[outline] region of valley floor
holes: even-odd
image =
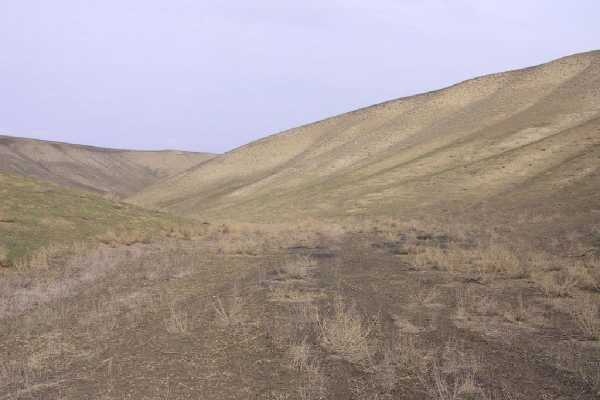
[[[598,311],[600,280],[589,268],[595,257],[573,261],[568,269],[538,255],[525,266],[499,247],[482,248],[470,239],[413,230],[362,231],[301,237],[279,244],[274,237],[254,232],[231,236],[226,228],[215,234],[197,238],[115,247],[102,246],[43,270],[5,271],[0,294],[0,399],[507,399],[596,399],[600,393],[600,318]]]

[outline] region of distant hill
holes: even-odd
[[[100,193],[109,193],[119,197],[130,195],[161,179],[178,173],[212,158],[213,154],[176,151],[136,151],[112,149],[6,136],[0,135],[0,172],[15,174],[53,182],[60,185]]]
[[[600,212],[600,50],[566,57],[539,66],[480,77],[440,90],[386,102],[273,135],[212,159],[146,188],[128,199],[137,204],[156,207],[187,215],[248,220],[293,219],[304,217],[336,217],[356,215],[385,215],[410,216],[416,213],[469,213],[476,209],[563,215],[598,216]]]

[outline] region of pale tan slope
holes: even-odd
[[[263,139],[225,154],[150,187],[129,199],[135,203],[168,209],[179,213],[199,216],[255,220],[321,216],[392,214],[404,215],[425,210],[455,212],[486,203],[495,207],[531,207],[552,202],[567,204],[562,198],[575,198],[580,187],[600,189],[600,51],[566,57],[540,66],[476,78],[442,90],[392,101],[338,116]],[[600,206],[600,199],[592,192],[582,206],[589,211]]]
[[[130,195],[162,179],[180,172],[212,158],[213,154],[172,151],[137,151],[110,149],[5,136],[0,136],[0,172],[16,174],[53,182],[65,186],[101,193],[110,193],[120,197]]]

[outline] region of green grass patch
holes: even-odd
[[[0,173],[0,264],[14,264],[16,260],[26,257],[41,248],[51,245],[96,240],[99,236],[108,232],[135,232],[140,236],[149,237],[172,231],[173,228],[188,224],[185,220],[167,214],[140,208],[129,204],[116,202],[91,194],[63,188],[49,183]]]

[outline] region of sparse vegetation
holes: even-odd
[[[421,283],[415,290],[411,295],[412,298],[417,305],[425,307],[430,305],[440,296],[440,292],[437,287],[427,288]]]
[[[359,312],[354,306],[345,304],[342,298],[336,297],[334,304],[333,316],[322,318],[319,322],[319,332],[322,344],[326,348],[345,357],[352,362],[360,362],[366,360],[369,356],[369,337],[372,327],[367,324]]]
[[[591,295],[586,295],[576,299],[571,305],[569,312],[573,317],[579,328],[586,338],[600,341],[600,305],[597,298]]]
[[[285,276],[289,278],[296,279],[305,279],[309,272],[309,269],[315,266],[315,261],[311,257],[307,256],[299,256],[284,264],[282,271]]]
[[[182,309],[176,304],[171,304],[169,307],[169,315],[165,322],[165,327],[168,332],[174,334],[185,334],[189,332],[190,328],[190,319],[187,311]]]
[[[213,299],[213,306],[218,322],[221,326],[228,327],[241,324],[244,320],[244,313],[243,315],[244,302],[243,298],[237,294],[236,294],[225,300],[223,300],[217,296]]]
[[[290,361],[292,368],[297,369],[302,371],[307,369],[310,357],[310,348],[307,343],[306,338],[298,342],[291,344],[289,349]]]
[[[10,266],[10,263],[8,257],[8,253],[7,249],[3,246],[0,245],[0,268],[6,268]]]
[[[130,152],[0,137],[0,399],[167,398],[310,400],[339,399],[369,400],[412,399],[462,400],[565,399],[597,400],[600,394],[600,238],[597,188],[599,134],[598,51],[532,68],[470,80],[439,91],[366,108],[276,135],[217,157],[180,152]]]
[[[450,340],[445,346],[439,356],[432,358],[427,368],[421,372],[421,380],[432,398],[440,400],[475,399],[486,394],[478,384],[476,376],[480,367],[475,359],[459,349],[454,341]]]
[[[521,323],[527,321],[529,314],[530,316],[530,311],[528,306],[522,294],[518,294],[516,305],[509,307],[509,309],[504,312],[504,317],[509,321],[515,323]]]
[[[162,328],[149,336],[159,335],[148,343],[156,357],[177,357],[191,367],[201,362],[194,349],[183,352],[179,347],[193,339],[222,364],[202,368],[228,368],[234,354],[242,365],[261,365],[264,354],[289,370],[294,383],[268,392],[281,398],[321,399],[336,393],[337,379],[347,379],[344,363],[350,365],[364,377],[351,385],[351,393],[357,398],[389,398],[410,390],[438,399],[494,398],[487,385],[490,375],[480,365],[494,365],[494,358],[484,363],[478,359],[488,353],[452,339],[460,331],[463,338],[483,332],[499,352],[517,328],[536,335],[534,328],[563,329],[558,323],[573,327],[569,334],[582,344],[581,338],[597,340],[598,307],[594,288],[582,271],[589,272],[594,259],[570,261],[538,255],[521,257],[519,263],[495,247],[495,256],[481,256],[464,232],[445,247],[426,237],[444,237],[444,233],[407,235],[407,239],[395,231],[387,234],[381,227],[375,236],[363,227],[344,227],[344,234],[330,236],[328,245],[343,246],[341,251],[320,261],[313,255],[324,250],[294,244],[319,237],[302,231],[277,237],[293,228],[205,224],[187,234],[175,232],[184,228],[168,227],[165,243],[148,242],[128,246],[127,240],[117,238],[112,246],[95,246],[84,243],[50,246],[31,256],[26,266],[8,269],[12,273],[0,285],[0,317],[12,321],[0,334],[58,329],[62,335],[47,342],[53,350],[18,348],[26,362],[15,376],[15,360],[2,373],[13,388],[30,388],[43,381],[42,370],[59,370],[65,356],[73,363],[100,356],[82,348],[81,340],[69,336],[67,329],[94,332],[95,341],[107,344],[130,328],[145,332],[148,321],[155,319]],[[410,261],[424,249],[433,249],[424,269],[397,271],[398,259],[389,246],[356,248],[353,235],[362,230],[365,236],[386,242],[408,240],[415,251],[402,257]],[[595,351],[578,347],[583,355],[562,367],[590,388],[594,387],[594,371],[589,362]],[[250,241],[269,240],[269,246],[258,246],[256,254],[226,253],[214,245],[215,241],[241,237],[240,232]],[[526,280],[515,281],[514,268],[501,265],[525,267],[542,290],[532,290]],[[536,301],[550,312],[557,307],[568,312],[546,319],[538,319]],[[71,298],[83,298],[108,291],[90,304],[71,305]],[[223,270],[233,263],[239,266],[234,285]],[[366,270],[362,253],[379,256],[378,262]],[[118,393],[117,373],[111,372],[111,389]],[[404,225],[386,222],[386,229],[405,229]],[[541,282],[547,275],[553,278],[546,290]],[[178,386],[169,385],[171,396],[177,396]],[[200,296],[196,294],[206,286],[213,288]],[[134,354],[142,349],[120,349]],[[251,279],[241,279],[244,270]],[[257,275],[261,276],[259,286],[254,282]],[[217,284],[211,276],[221,275]],[[536,369],[525,360],[521,364]],[[440,350],[440,339],[447,342]],[[457,257],[442,258],[449,253]]]
[[[564,271],[542,273],[536,276],[536,280],[542,290],[547,297],[571,297],[577,284],[576,278]]]

